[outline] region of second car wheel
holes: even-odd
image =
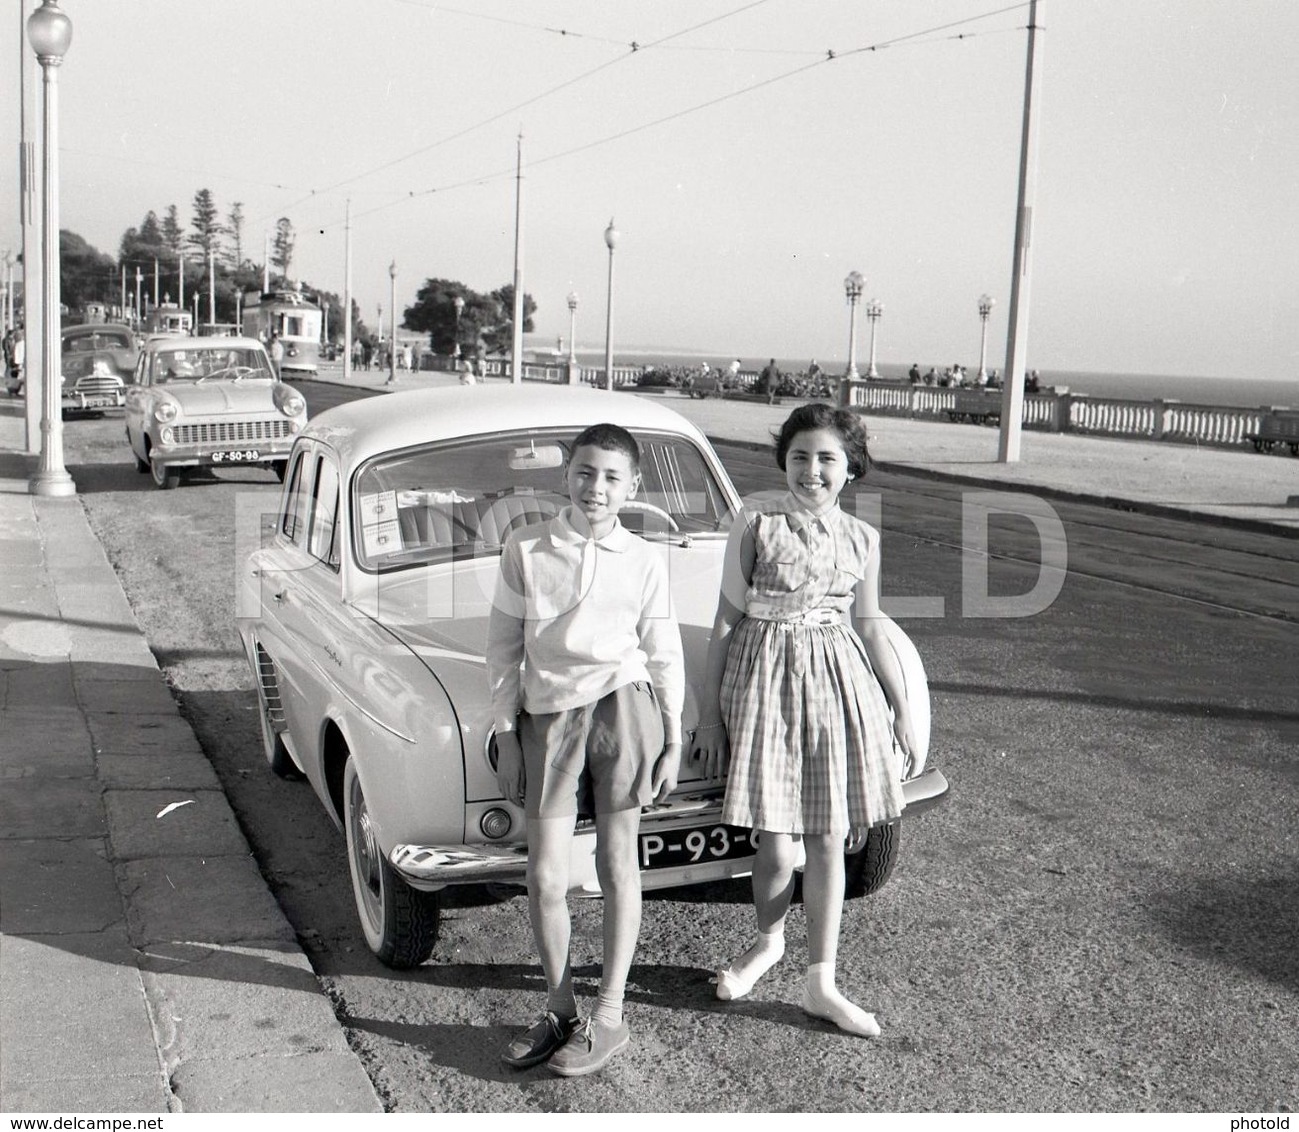
[[[344,820],[349,868],[356,905],[367,944],[381,962],[393,968],[404,969],[418,966],[430,956],[437,939],[440,916],[438,895],[412,889],[395,871],[386,859],[374,833],[354,759],[349,757],[345,767],[343,788]]]
[[[901,821],[898,819],[888,823],[871,827],[868,831],[865,846],[855,853],[845,855],[845,897],[857,898],[872,894],[882,887],[888,880],[896,863],[900,839]]]

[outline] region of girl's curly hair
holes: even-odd
[[[777,464],[783,472],[786,467],[786,455],[794,437],[799,433],[812,430],[823,429],[835,432],[839,436],[847,458],[849,474],[855,478],[863,477],[871,466],[867,446],[867,431],[861,417],[852,411],[819,402],[810,402],[795,409],[773,436]]]

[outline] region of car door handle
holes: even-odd
[[[288,590],[283,590],[272,595],[272,599],[278,604],[283,604],[287,599]]]

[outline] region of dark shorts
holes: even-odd
[[[518,733],[525,764],[525,812],[530,818],[613,813],[643,807],[652,800],[652,770],[664,748],[665,739],[660,706],[649,682],[640,681],[617,688],[595,703],[553,713],[535,715],[520,713]]]

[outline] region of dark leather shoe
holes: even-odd
[[[520,1069],[532,1067],[545,1061],[560,1048],[579,1025],[579,1019],[575,1017],[566,1019],[561,1018],[551,1011],[546,1011],[533,1026],[512,1040],[502,1052],[501,1059],[508,1066]]]

